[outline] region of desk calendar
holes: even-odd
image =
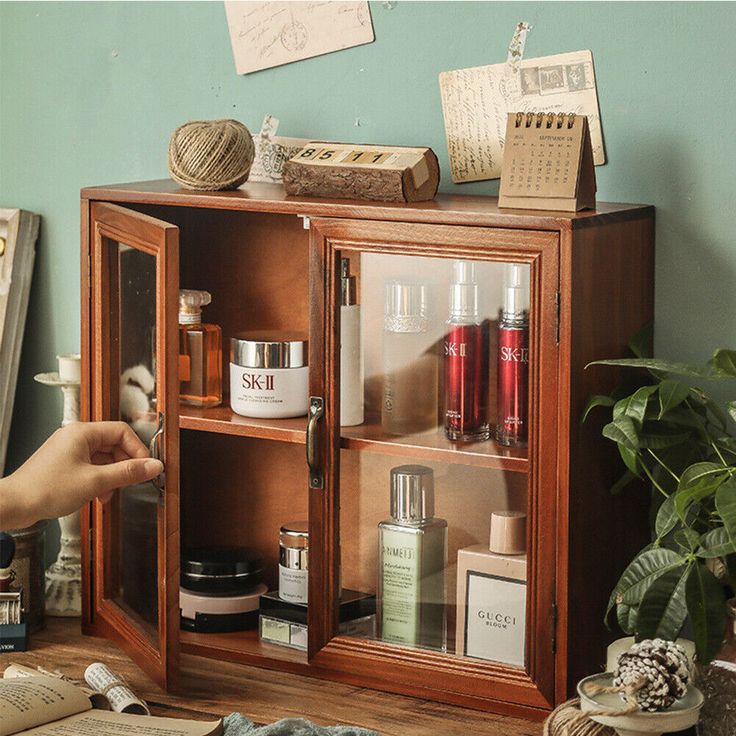
[[[508,115],[498,206],[514,208],[572,211],[595,207],[595,176],[590,134],[586,117],[582,115],[540,112],[536,113],[512,113]]]

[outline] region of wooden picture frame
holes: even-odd
[[[4,474],[5,463],[14,403],[18,372],[35,258],[35,246],[39,231],[40,215],[18,209],[0,209],[0,477]]]

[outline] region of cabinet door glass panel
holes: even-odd
[[[341,320],[341,401],[340,510],[341,581],[340,633],[524,668],[526,660],[527,577],[526,517],[529,507],[529,264],[410,256],[343,250]],[[361,606],[350,604],[359,595]]]
[[[109,301],[110,349],[111,401],[109,418],[126,421],[147,447],[158,430],[156,370],[156,260],[154,256],[121,243],[107,241],[108,271],[110,280]],[[106,597],[113,600],[137,621],[144,633],[157,643],[158,601],[158,565],[157,522],[160,492],[149,482],[123,488],[115,495],[108,508],[108,563],[105,570]]]
[[[147,483],[119,489],[109,500],[92,503],[94,577],[92,583],[93,615],[118,635],[121,645],[140,666],[165,688],[175,684],[178,656],[179,512],[177,391],[177,355],[178,229],[168,223],[110,203],[92,202],[90,207],[91,419],[125,421],[151,451],[165,462],[165,474]]]

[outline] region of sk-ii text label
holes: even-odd
[[[242,373],[242,385],[244,389],[255,389],[269,391],[274,391],[274,374],[260,374],[246,373]]]
[[[529,353],[529,349],[526,347],[521,347],[501,346],[500,351],[500,359],[505,362],[515,362],[528,363]]]
[[[445,350],[445,355],[448,356],[466,357],[466,343],[445,342],[444,346]]]

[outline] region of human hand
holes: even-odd
[[[95,497],[107,500],[111,497],[114,489],[147,481],[163,472],[163,463],[149,456],[149,451],[129,426],[122,422],[96,422],[92,423],[74,423],[56,431],[24,464],[9,477],[0,480],[0,529],[24,528],[43,518],[56,518],[70,514]]]

